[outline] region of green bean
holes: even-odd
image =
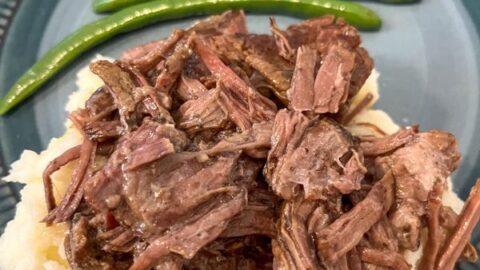
[[[120,10],[127,7],[146,2],[153,1],[151,0],[94,0],[93,3],[93,10],[98,13],[106,13]]]

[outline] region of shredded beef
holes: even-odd
[[[377,172],[381,174],[382,171],[391,170],[395,177],[396,195],[396,206],[389,216],[400,245],[405,248],[414,250],[418,247],[421,224],[421,219],[425,214],[425,206],[428,198],[428,194],[432,191],[435,184],[438,180],[442,184],[446,184],[446,179],[457,166],[459,159],[459,155],[455,138],[450,134],[443,132],[434,130],[428,132],[416,134],[413,139],[404,146],[395,151],[390,155],[377,158],[376,162],[378,167]]]
[[[356,116],[372,102],[373,95],[369,93],[352,107],[351,102],[370,75],[374,62],[363,47],[357,30],[341,19],[329,16],[315,18],[281,29],[272,17],[270,21],[271,34],[248,33],[244,11],[227,11],[222,14],[208,17],[185,30],[176,30],[168,37],[127,50],[118,61],[99,60],[90,65],[91,71],[102,79],[104,85],[95,91],[82,107],[68,116],[83,137],[83,143],[68,150],[50,162],[43,174],[47,214],[43,221],[48,224],[68,221],[69,229],[64,242],[66,258],[72,269],[186,270],[201,269],[250,269],[368,270],[411,269],[403,253],[419,248],[421,231],[427,236],[419,269],[452,269],[457,260],[477,261],[476,249],[468,240],[480,216],[480,184],[476,184],[460,215],[442,203],[447,184],[446,180],[457,167],[460,157],[454,136],[439,130],[419,132],[417,126],[402,128],[392,135],[370,123],[356,123]],[[73,160],[77,160],[66,194],[56,203],[51,175]],[[376,131],[378,137],[352,136],[350,122]]]
[[[360,181],[366,171],[361,153],[355,150],[355,142],[349,133],[332,120],[309,120],[298,112],[281,111],[277,115],[273,128],[272,145],[267,162],[266,176],[275,192],[280,196],[289,200],[299,192],[300,186],[304,190],[306,198],[315,199],[324,198],[332,193],[340,193],[347,194],[360,188]],[[293,128],[294,124],[299,126]]]

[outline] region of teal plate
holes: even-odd
[[[477,134],[480,134],[480,41],[480,0],[453,1],[449,0],[423,0],[420,4],[395,6],[364,2],[378,12],[385,22],[381,31],[362,33],[365,46],[376,61],[376,67],[380,73],[381,98],[376,107],[386,110],[400,125],[419,124],[422,129],[438,128],[454,133],[458,139],[463,157],[462,165],[454,176],[454,188],[464,199],[480,172],[480,145]],[[64,107],[68,95],[75,90],[75,73],[97,54],[116,57],[125,49],[144,42],[165,37],[175,28],[182,28],[191,24],[195,19],[187,19],[159,24],[120,36],[86,53],[44,86],[41,93],[35,95],[5,117],[0,117],[0,173],[5,174],[10,163],[17,159],[23,149],[42,150],[52,137],[59,136],[64,132],[63,122],[67,116]],[[90,1],[56,0],[22,0],[4,40],[0,53],[0,94],[4,95],[17,78],[40,56],[66,35],[82,25],[99,17],[91,11]],[[0,183],[0,225],[12,218],[14,211],[14,204],[18,199],[18,185]],[[268,15],[248,15],[249,28],[255,32],[268,32]],[[278,23],[284,27],[299,20],[290,17],[278,16]],[[0,0],[0,26],[3,6],[16,0]],[[480,266],[462,264],[460,269],[474,269]],[[473,240],[478,249],[480,245],[480,239],[477,232]]]

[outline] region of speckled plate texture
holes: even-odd
[[[362,32],[364,45],[373,57],[380,74],[381,99],[376,106],[386,111],[401,125],[420,124],[422,129],[439,128],[453,133],[458,138],[463,156],[462,165],[453,176],[454,188],[464,199],[480,172],[480,106],[480,0],[424,0],[417,4],[409,5],[387,5],[368,2],[363,3],[379,13],[384,23],[380,32]],[[75,88],[75,73],[97,54],[116,57],[125,49],[144,42],[165,37],[174,29],[188,27],[196,18],[162,23],[120,36],[97,47],[82,56],[42,88],[40,93],[35,95],[5,117],[0,117],[0,174],[6,174],[9,164],[18,158],[23,149],[42,150],[52,137],[61,135],[64,131],[63,125],[66,115],[64,108],[68,96]],[[0,0],[0,94],[4,95],[17,78],[37,59],[65,36],[84,24],[99,18],[91,11],[91,0]],[[0,182],[0,228],[13,216],[20,186]],[[268,32],[268,14],[262,15],[248,15],[248,25],[252,32]],[[284,27],[299,20],[289,17],[277,16],[279,26]],[[479,269],[480,265],[461,264],[459,269]],[[480,238],[477,232],[473,240],[476,247],[480,250]]]

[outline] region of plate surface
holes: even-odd
[[[452,132],[458,138],[463,156],[462,166],[454,176],[454,188],[464,199],[479,173],[480,145],[477,138],[480,131],[480,80],[480,44],[479,40],[480,14],[480,0],[453,1],[449,0],[423,0],[420,4],[399,6],[365,3],[380,14],[385,22],[380,32],[362,32],[364,45],[375,60],[380,76],[381,98],[376,107],[386,110],[400,125],[419,124],[422,129],[438,128]],[[51,137],[60,136],[64,131],[63,123],[66,116],[64,109],[67,97],[75,88],[75,73],[97,54],[116,57],[125,49],[148,41],[165,37],[174,29],[187,27],[196,19],[187,19],[159,24],[118,37],[88,52],[49,82],[42,90],[5,117],[0,118],[0,166],[4,166],[16,160],[23,149],[39,151],[45,147]],[[91,12],[90,1],[52,0],[24,0],[21,4],[5,40],[0,57],[0,94],[3,95],[19,76],[42,54],[65,36],[82,25],[99,17]],[[0,209],[10,209],[0,214],[0,224],[12,217],[13,210],[10,206],[19,198],[16,190],[10,191],[0,183]],[[268,15],[248,15],[248,25],[252,32],[268,32]],[[284,27],[298,20],[290,17],[277,16],[279,25]],[[473,266],[462,265],[463,270]],[[479,243],[476,237],[477,249]]]

